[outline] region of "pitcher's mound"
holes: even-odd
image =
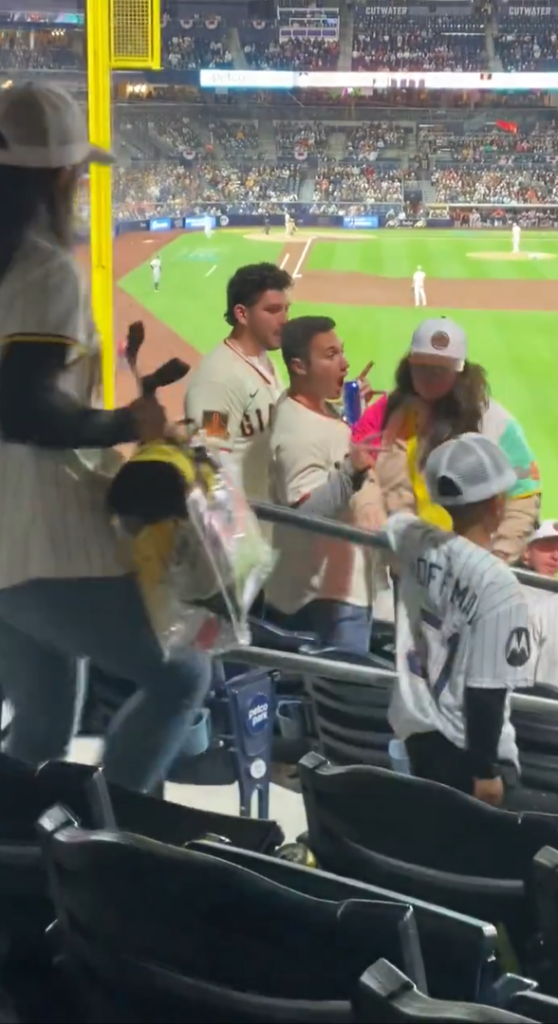
[[[303,243],[310,241],[335,241],[339,240],[346,241],[367,241],[374,237],[366,232],[349,231],[299,229],[294,235],[288,235],[282,231],[271,231],[268,236],[263,232],[253,232],[247,233],[243,237],[249,240],[274,243],[281,242],[290,244],[298,242]]]
[[[472,259],[490,261],[512,261],[510,262],[541,260],[552,260],[556,258],[556,254],[545,252],[525,252],[515,253],[502,251],[498,252],[477,251],[467,253],[467,256]]]

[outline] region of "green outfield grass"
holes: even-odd
[[[466,310],[451,310],[450,315],[464,326],[469,334],[471,359],[481,362],[488,371],[494,396],[510,409],[522,423],[540,464],[543,481],[545,515],[558,517],[558,398],[556,394],[558,363],[558,318],[555,313]],[[241,232],[217,232],[210,241],[199,235],[182,235],[160,250],[163,266],[161,290],[155,293],[147,261],[118,283],[201,353],[207,352],[228,333],[223,317],[226,281],[239,265],[264,260],[277,261],[284,247],[283,235],[269,243],[246,239]],[[421,264],[430,278],[509,279],[558,281],[558,258],[538,261],[480,261],[468,258],[467,253],[481,251],[509,253],[511,247],[509,232],[384,232],[360,236],[358,241],[316,239],[301,270],[325,270],[410,278],[417,264]],[[322,311],[334,316],[344,341],[352,372],[356,374],[372,358],[375,362],[372,380],[377,389],[391,387],[395,366],[406,350],[412,331],[423,314],[413,308],[358,306],[343,305],[342,277],[321,306],[296,301],[292,309],[295,316]],[[547,253],[558,257],[558,233],[523,232],[522,247],[525,251]],[[428,316],[449,312],[429,307]],[[157,250],[151,245],[145,257],[149,261]]]

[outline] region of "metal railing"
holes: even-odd
[[[354,664],[348,661],[326,659],[312,653],[308,650],[298,654],[270,649],[247,647],[227,652],[227,660],[234,662],[324,677],[344,682],[368,683],[372,679],[396,681],[397,675],[395,671]],[[290,526],[303,531],[346,541],[370,548],[389,550],[388,540],[383,533],[373,533],[335,521],[297,511],[286,507],[260,502],[252,502],[253,510],[261,521]],[[552,718],[558,718],[558,702],[539,697],[513,693],[512,705],[515,710],[542,714]],[[513,569],[521,584],[552,592],[558,592],[558,580],[546,577],[521,569]]]

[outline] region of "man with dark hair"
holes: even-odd
[[[350,427],[344,423],[331,403],[341,397],[348,368],[342,344],[335,331],[335,322],[330,317],[308,317],[291,320],[283,329],[282,354],[289,376],[289,388],[278,402],[271,434],[272,462],[272,499],[279,503],[331,518],[344,518],[355,524],[355,502],[363,488],[372,460],[369,449],[351,444]],[[277,526],[274,531],[274,547],[279,553],[278,561],[266,587],[267,610],[277,623],[291,629],[310,630],[318,634],[322,641],[362,651],[368,651],[373,597],[371,563],[367,552],[358,546],[322,537],[312,537],[293,528]]]
[[[271,263],[260,263],[239,268],[228,283],[225,319],[232,329],[228,337],[205,356],[191,378],[186,394],[185,407],[186,421],[190,428],[204,431],[207,443],[217,445],[222,451],[231,453],[241,472],[241,480],[249,499],[268,500],[269,438],[272,412],[281,389],[268,353],[280,347],[282,329],[287,320],[289,304],[288,291],[292,284],[290,274]]]

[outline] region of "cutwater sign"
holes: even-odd
[[[269,720],[269,709],[270,711],[269,700],[265,694],[257,693],[250,701],[247,708],[246,719],[246,725],[247,731],[251,734],[256,734],[262,731],[267,727]]]

